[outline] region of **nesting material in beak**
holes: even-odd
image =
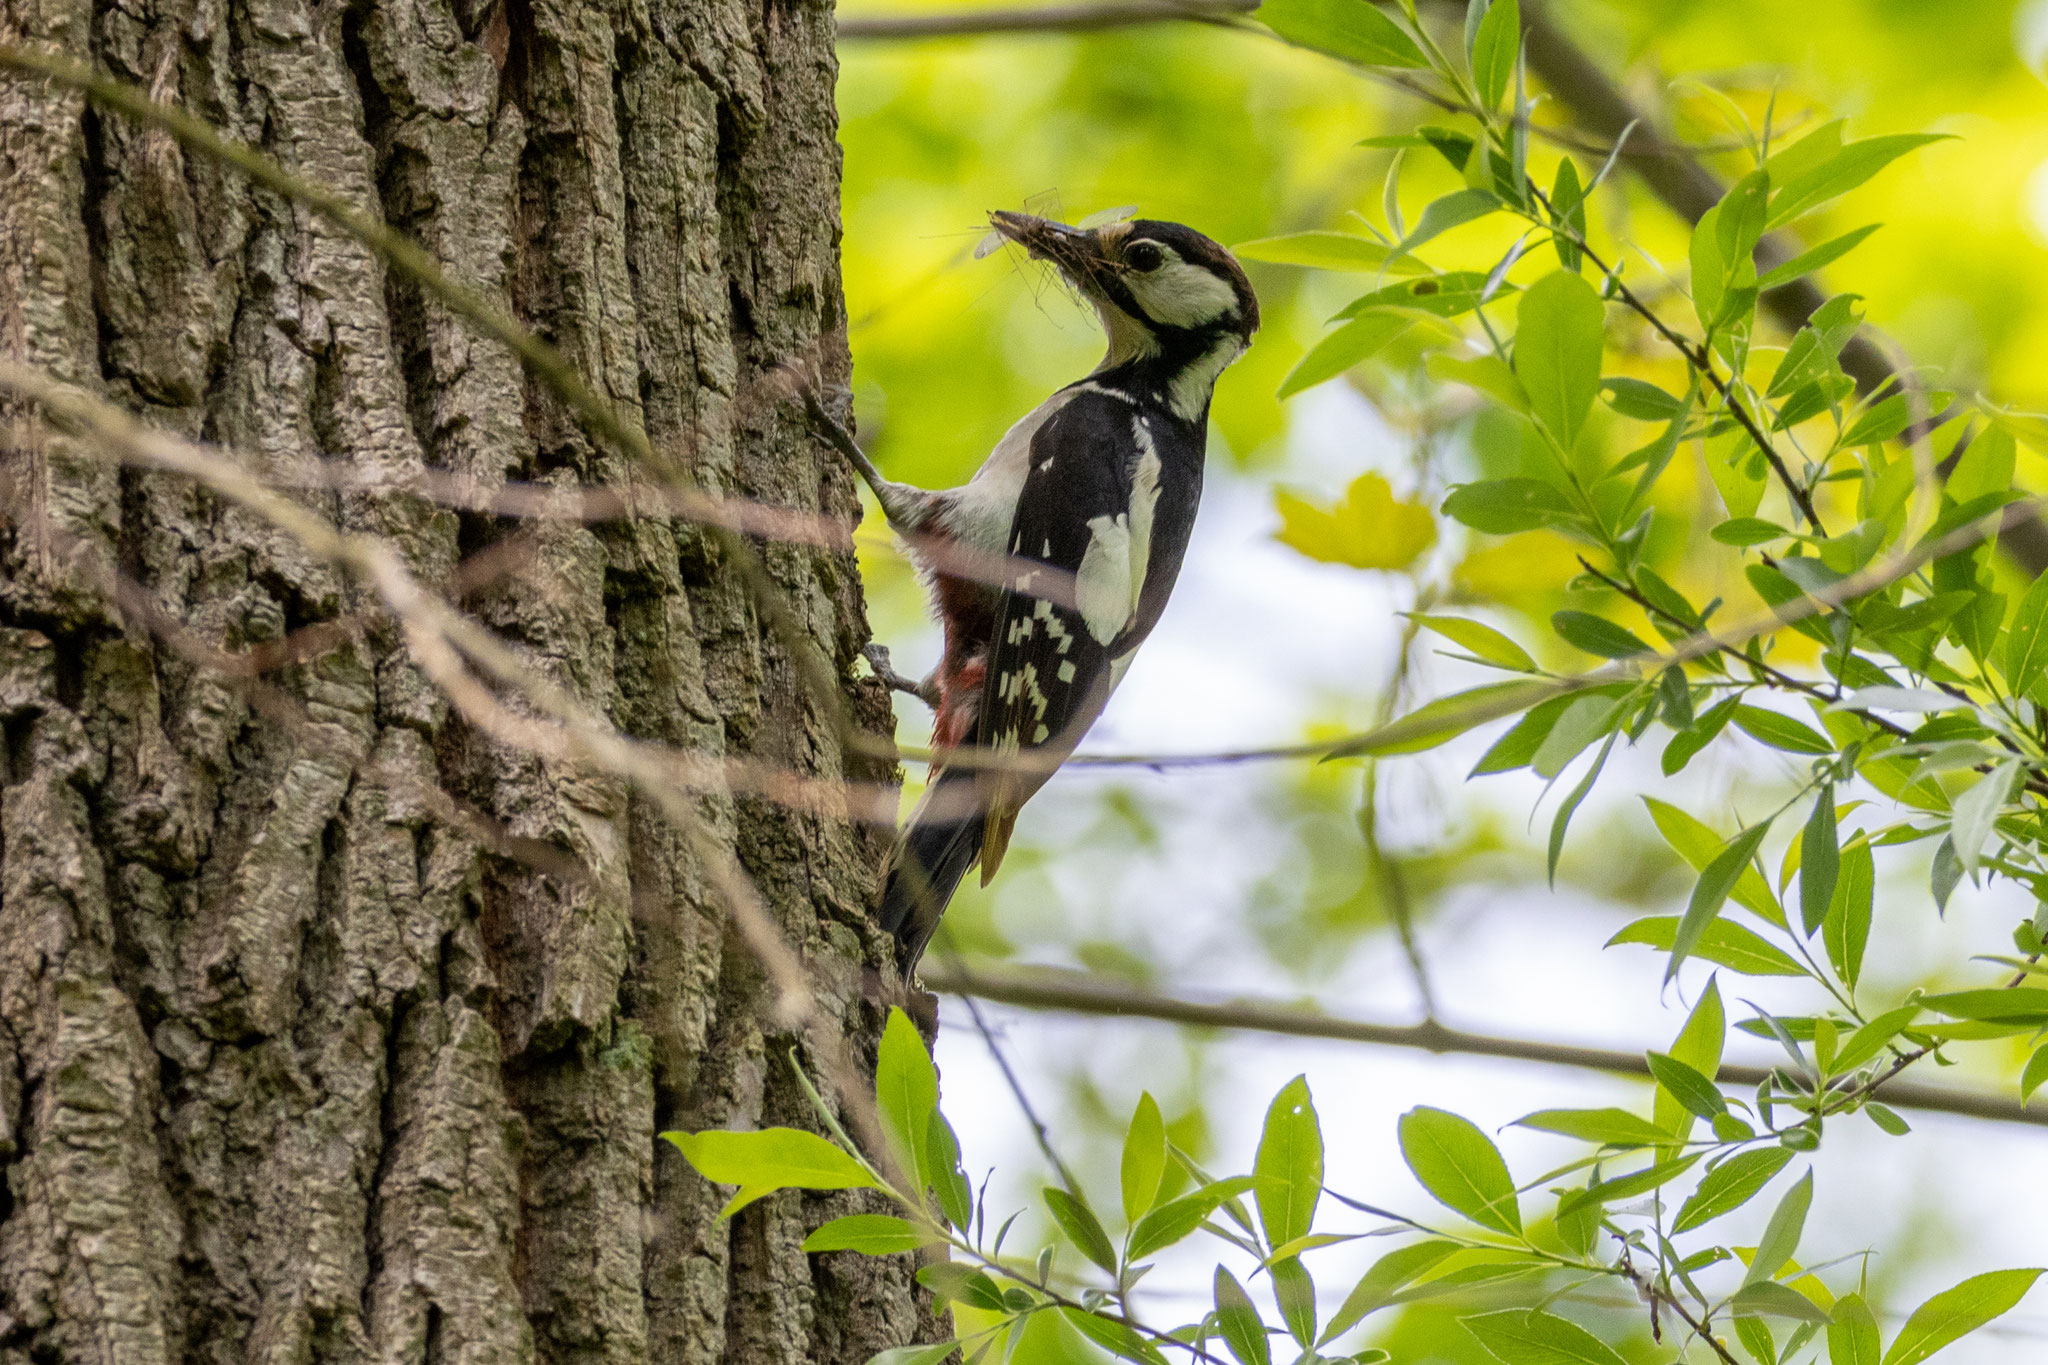
[[[1107,266],[1098,231],[1073,227],[1053,220],[1026,214],[999,210],[990,213],[989,218],[995,235],[1024,247],[1030,258],[1051,262],[1077,286],[1091,286]]]

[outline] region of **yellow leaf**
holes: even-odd
[[[1426,505],[1395,499],[1385,478],[1370,471],[1352,482],[1341,502],[1328,510],[1283,489],[1275,489],[1275,503],[1283,524],[1275,537],[1313,560],[1368,569],[1397,570],[1406,568],[1436,541],[1436,523]]]
[[[1578,545],[1552,530],[1537,530],[1511,535],[1491,545],[1470,551],[1454,572],[1456,586],[1477,599],[1528,607],[1548,599],[1578,571]]]

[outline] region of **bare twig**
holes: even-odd
[[[1166,22],[1230,24],[1257,8],[1259,0],[1105,0],[1101,3],[1039,7],[978,9],[920,14],[841,17],[837,29],[840,40],[929,38],[1003,34],[1091,32]]]
[[[1643,1053],[1468,1032],[1430,1022],[1414,1025],[1390,1025],[1330,1016],[1291,1005],[1252,1000],[1208,1001],[1147,991],[1073,973],[1041,969],[937,968],[928,965],[921,971],[925,985],[932,990],[1026,1008],[1101,1016],[1151,1019],[1184,1025],[1417,1049],[1440,1054],[1467,1055],[1581,1068],[1641,1078],[1650,1075]],[[2008,1123],[2048,1127],[2048,1110],[2027,1110],[2016,1101],[1984,1093],[1886,1078],[1881,1084],[1887,1104]],[[1776,1068],[1722,1064],[1717,1078],[1725,1084],[1753,1086],[1770,1077]]]

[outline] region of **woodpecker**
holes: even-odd
[[[1017,212],[990,214],[995,234],[1054,266],[1094,309],[1107,337],[1107,353],[1092,373],[1059,390],[1013,426],[966,485],[934,492],[885,479],[841,428],[828,433],[873,490],[892,528],[903,536],[944,629],[944,656],[928,680],[912,684],[871,654],[884,680],[935,705],[934,762],[925,794],[891,854],[879,921],[896,938],[899,969],[909,976],[962,877],[979,859],[984,886],[1000,867],[1019,809],[1089,730],[1162,613],[1184,559],[1200,497],[1210,396],[1219,373],[1243,353],[1260,321],[1257,299],[1236,259],[1214,241],[1177,223],[1139,219],[1084,230]],[[812,417],[830,423],[814,400]]]

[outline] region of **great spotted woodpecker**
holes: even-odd
[[[967,485],[938,492],[885,479],[840,430],[834,439],[873,489],[889,522],[906,540],[944,627],[944,655],[929,680],[913,685],[880,666],[886,680],[935,704],[934,763],[926,794],[893,851],[879,919],[897,939],[899,966],[907,976],[923,952],[961,878],[979,858],[984,886],[1002,861],[1019,809],[1082,739],[1159,619],[1183,561],[1201,493],[1208,410],[1217,375],[1245,350],[1259,322],[1257,299],[1234,257],[1212,240],[1178,223],[1134,219],[1089,230],[1015,212],[990,215],[996,233],[1056,267],[1095,309],[1108,339],[1108,352],[1093,373],[1059,390],[1010,429]]]

